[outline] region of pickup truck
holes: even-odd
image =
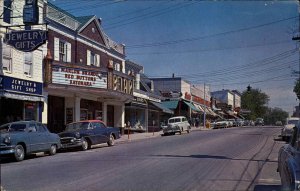
[[[107,127],[102,121],[98,120],[87,120],[85,121],[81,121],[68,124],[65,131],[58,134],[60,137],[61,142],[62,146],[62,149],[71,148],[78,147],[76,148],[81,148],[81,150],[85,150],[90,149],[92,145],[104,143],[108,143],[108,146],[113,146],[115,142],[115,140],[120,138],[120,135],[119,128]]]

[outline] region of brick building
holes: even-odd
[[[94,16],[77,17],[59,8],[48,2],[46,9],[46,21],[48,24],[48,49],[52,59],[45,60],[45,83],[44,94],[48,98],[44,108],[48,110],[48,128],[54,132],[59,132],[63,130],[65,124],[75,121],[90,119],[101,119],[109,126],[121,127],[124,126],[125,110],[125,103],[133,99],[133,77],[125,73],[125,46],[112,41],[104,32],[101,26],[101,20]]]

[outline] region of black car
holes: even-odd
[[[90,149],[92,145],[104,143],[108,143],[108,146],[113,146],[114,144],[115,139],[121,138],[120,137],[119,128],[107,127],[106,127],[102,121],[98,120],[88,120],[84,121],[81,121],[68,124],[65,131],[61,133],[57,134],[60,136],[63,149],[76,147],[81,149],[84,150]]]
[[[282,190],[299,191],[300,191],[300,127],[298,122],[298,127],[294,127],[292,137],[289,143],[290,144],[285,145],[279,150],[278,161],[278,171],[280,175],[281,179],[282,186]]]

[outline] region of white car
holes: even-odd
[[[298,123],[300,118],[296,117],[290,117],[292,118],[288,118],[286,121],[286,123],[282,129],[281,133],[282,139],[282,140],[287,141],[289,140],[293,132],[293,127],[295,127]]]
[[[179,133],[181,134],[184,130],[185,131],[188,133],[191,131],[191,127],[186,117],[182,116],[176,116],[178,117],[173,117],[169,119],[168,120],[168,124],[166,128],[163,128],[163,134],[166,135],[173,134],[173,135],[178,132]]]

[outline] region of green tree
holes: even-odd
[[[284,123],[285,125],[286,119],[287,119],[289,115],[288,112],[284,111],[280,108],[268,108],[268,109],[265,116],[264,115],[264,120],[266,124],[275,124],[277,120],[278,121],[281,121],[283,125]]]
[[[295,90],[293,90],[299,100],[300,100],[300,83],[299,79],[298,79],[295,84],[294,89]]]
[[[248,119],[254,120],[259,117],[264,117],[268,109],[267,105],[269,101],[269,96],[265,93],[258,89],[247,88],[249,89],[247,90],[246,90],[242,93],[241,100],[241,108],[246,109],[251,111],[251,112],[248,117]]]

